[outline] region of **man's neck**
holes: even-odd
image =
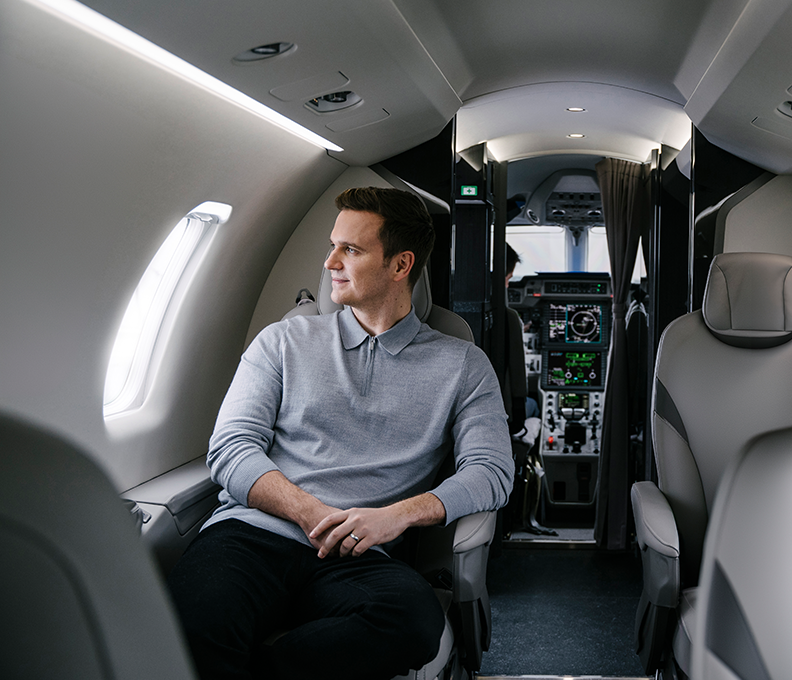
[[[402,296],[400,300],[392,305],[384,305],[383,307],[371,310],[353,307],[351,308],[357,320],[360,324],[371,336],[375,336],[386,331],[391,328],[408,315],[412,305],[411,296]]]

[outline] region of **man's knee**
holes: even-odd
[[[439,601],[430,585],[417,573],[410,570],[399,584],[397,601],[392,603],[394,614],[391,620],[392,632],[387,642],[383,641],[393,659],[405,668],[420,668],[434,658],[438,652],[442,635],[445,625],[445,615]]]
[[[445,615],[438,599],[430,589],[429,596],[422,599],[421,604],[413,609],[405,623],[400,636],[402,643],[399,649],[406,655],[410,668],[419,668],[435,658],[439,650],[442,635],[445,625]]]

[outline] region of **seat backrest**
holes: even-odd
[[[761,253],[725,253],[717,256],[711,265],[702,310],[681,317],[670,324],[661,337],[656,363],[652,405],[652,430],[659,485],[674,512],[680,539],[680,566],[683,586],[688,587],[697,583],[706,526],[718,484],[729,461],[749,440],[769,431],[792,426],[792,306],[792,257]]]
[[[789,635],[792,630],[792,582],[789,577],[792,554],[792,457],[792,430],[786,429],[758,438],[735,460],[725,473],[719,489],[706,539],[696,611],[696,629],[692,639],[692,677],[696,680],[780,680],[788,678],[792,664],[792,647],[789,643]]]
[[[14,419],[0,416],[0,597],[2,616],[0,635],[0,677],[9,679],[50,677],[64,680],[129,679],[191,680],[195,676],[165,592],[129,514],[106,477],[88,458],[66,441]]]
[[[412,297],[412,303],[419,320],[440,332],[473,342],[474,338],[472,331],[466,321],[456,314],[432,303],[431,291],[427,269],[424,268],[419,279],[414,287]],[[342,309],[343,305],[336,304],[331,298],[332,288],[332,277],[329,271],[323,268],[321,274],[317,296],[315,300],[303,300],[294,308],[284,315],[283,319],[301,315],[307,316],[333,313]]]

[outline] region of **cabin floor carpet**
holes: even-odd
[[[512,549],[505,547],[499,556],[489,561],[488,582],[493,618],[493,634],[490,650],[484,654],[480,676],[522,675],[541,676],[606,676],[620,678],[645,676],[633,648],[633,626],[642,583],[640,559],[632,553],[617,553],[595,550]]]

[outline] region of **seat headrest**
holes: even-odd
[[[426,321],[432,309],[432,300],[428,274],[425,266],[413,290],[412,301],[418,319],[422,322]],[[330,272],[323,268],[320,280],[317,298],[318,314],[329,314],[342,309],[343,305],[336,304],[331,298],[332,288],[332,277]]]
[[[739,347],[760,349],[781,345],[792,338],[792,256],[767,253],[724,253],[716,256],[711,264],[703,300],[702,313],[707,327],[718,339],[727,344]]]

